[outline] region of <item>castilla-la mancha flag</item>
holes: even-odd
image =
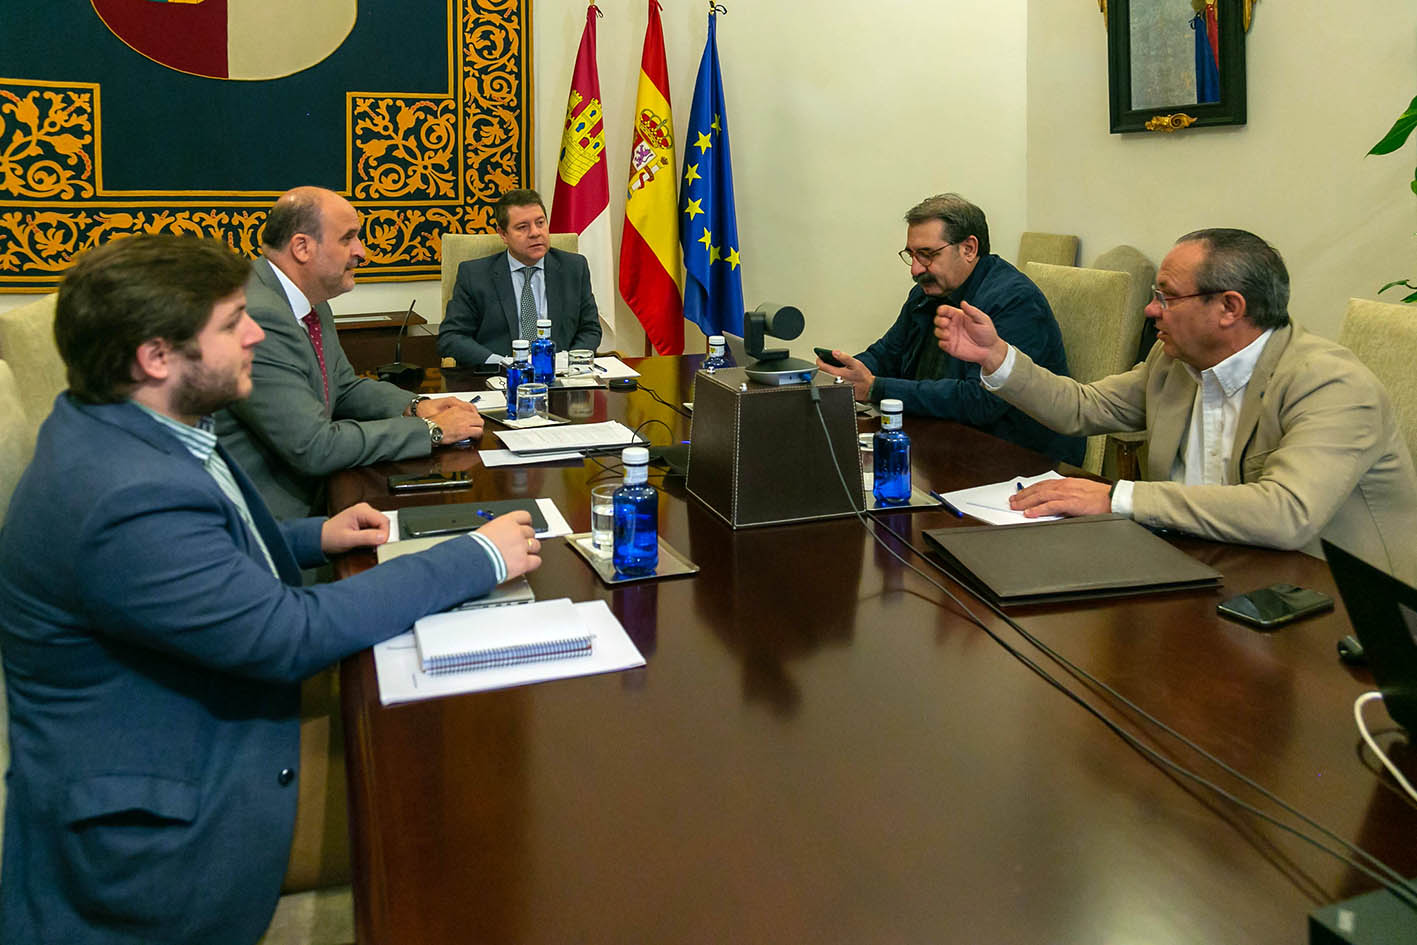
[[[648,19],[639,78],[620,258],[619,285],[621,294],[640,321],[657,354],[682,354],[684,346],[679,235],[671,101],[658,0],[648,0]]]
[[[578,248],[588,261],[592,285],[605,331],[600,347],[607,349],[614,347],[614,327],[609,316],[613,311],[613,261],[609,218],[609,190],[601,99],[596,60],[596,18],[601,15],[596,5],[590,3],[571,82],[551,213],[550,229],[554,233],[579,233]]]

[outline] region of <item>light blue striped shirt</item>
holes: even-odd
[[[210,416],[202,417],[197,426],[188,425],[156,411],[136,401],[132,401],[173,435],[203,466],[212,477],[223,493],[233,504],[258,545],[272,573],[278,576],[278,572],[268,549],[253,520],[247,503],[228,465],[216,449],[217,437],[214,432],[213,421]]]

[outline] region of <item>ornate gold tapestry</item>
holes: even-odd
[[[531,143],[531,0],[360,0],[347,37],[322,59],[289,75],[255,81],[224,69],[227,0],[55,0],[7,10],[7,39],[0,38],[0,63],[22,77],[0,77],[0,292],[51,291],[76,254],[116,236],[140,232],[192,232],[221,238],[239,252],[256,255],[265,214],[277,195],[295,184],[321,184],[343,193],[362,213],[368,258],[361,277],[377,282],[437,277],[442,231],[489,232],[495,196],[528,180]],[[159,17],[203,3],[216,26],[216,65],[199,72],[130,41],[114,25],[126,6],[137,16]]]

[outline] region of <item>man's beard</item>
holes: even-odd
[[[225,375],[209,369],[198,361],[189,361],[190,367],[175,390],[173,396],[173,407],[183,416],[204,416],[215,412],[240,398],[241,376],[235,372]]]

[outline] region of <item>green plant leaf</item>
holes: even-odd
[[[1412,289],[1417,289],[1417,285],[1408,280],[1395,280],[1384,285],[1378,290],[1379,294],[1397,286],[1403,286]]]
[[[1403,302],[1408,304],[1412,303],[1417,302],[1417,292],[1413,292],[1413,293],[1407,296],[1403,300]]]
[[[1417,96],[1412,102],[1387,133],[1368,153],[1377,155],[1392,153],[1402,146],[1417,125]]]

